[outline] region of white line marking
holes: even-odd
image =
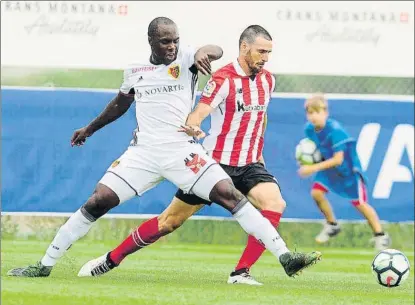
[[[70,217],[74,213],[56,212],[1,212],[1,216],[19,216],[42,217]],[[159,216],[157,214],[106,214],[101,218],[114,219],[148,219]],[[189,218],[192,220],[205,220],[228,221],[235,221],[235,219],[231,217],[205,216],[196,215]],[[311,219],[289,218],[282,218],[280,222],[289,222],[312,223],[324,223],[323,219]],[[366,220],[341,220],[341,219],[337,222],[344,223],[356,223],[354,224],[362,223],[366,223]],[[410,224],[414,225],[414,221],[409,220],[407,221],[398,222],[401,224]],[[384,221],[380,221],[383,223],[388,223],[390,222]]]

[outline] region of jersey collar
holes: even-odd
[[[233,65],[236,72],[239,76],[242,76],[247,77],[246,73],[244,72],[237,59],[236,58],[233,62]]]
[[[238,75],[243,77],[247,77],[252,78],[249,76],[244,72],[237,59],[236,58],[233,62],[233,65],[235,70]],[[255,75],[255,78],[262,73],[260,71],[259,73]]]

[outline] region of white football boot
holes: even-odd
[[[339,233],[341,232],[341,226],[340,228],[339,224],[333,225],[326,223],[325,223],[321,232],[317,235],[315,239],[317,243],[325,243],[329,241],[329,239],[335,236]]]
[[[83,265],[78,274],[78,277],[99,276],[100,276],[108,272],[114,268],[117,267],[109,258],[109,252],[97,258],[90,261]]]
[[[390,247],[392,242],[390,237],[388,233],[383,234],[385,235],[377,236],[374,237],[370,240],[373,244],[374,242],[375,249],[379,251],[387,249]]]
[[[231,273],[228,279],[227,283],[230,284],[239,284],[254,285],[259,286],[263,285],[263,284],[255,280],[250,274],[249,269],[245,268],[234,271],[234,272]]]

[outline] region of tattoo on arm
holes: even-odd
[[[232,211],[236,206],[238,202],[244,198],[243,194],[237,190],[230,179],[226,179],[218,182],[213,188],[210,193],[209,199],[212,201],[217,203],[226,209]]]
[[[92,133],[93,133],[110,123],[116,120],[124,114],[130,107],[134,100],[133,95],[126,95],[121,93],[117,93],[119,94],[114,98],[111,101],[106,107],[100,115],[96,118],[89,124],[89,128],[90,128]]]

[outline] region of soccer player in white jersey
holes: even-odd
[[[206,46],[194,53],[190,48],[180,48],[178,30],[174,22],[166,17],[158,17],[150,23],[148,33],[151,55],[148,61],[141,64],[135,64],[124,71],[124,81],[117,96],[96,119],[87,126],[75,132],[72,138],[72,145],[83,145],[86,139],[99,129],[118,118],[127,111],[135,98],[138,126],[133,141],[124,154],[110,166],[98,184],[93,194],[83,206],[71,216],[65,224],[60,228],[41,261],[27,267],[11,269],[7,274],[12,276],[35,277],[49,276],[53,267],[74,242],[85,235],[96,220],[114,207],[134,197],[142,195],[165,179],[170,181],[183,191],[217,203],[229,211],[247,233],[252,234],[258,239],[278,258],[289,251],[276,230],[233,185],[232,181],[224,171],[191,136],[176,131],[184,124],[193,106],[195,85],[193,81],[196,71],[193,66],[205,73],[210,73],[210,61],[220,58],[222,54],[221,48],[216,46]],[[136,238],[146,244],[152,242],[137,234]],[[109,266],[101,263],[99,270],[107,270]]]
[[[211,129],[203,145],[232,179],[235,186],[241,192],[260,210],[262,215],[276,228],[278,225],[285,206],[277,181],[265,168],[262,153],[266,111],[275,83],[274,76],[263,68],[272,49],[271,35],[259,25],[254,25],[247,28],[240,36],[240,54],[238,59],[215,72],[206,87],[195,111],[189,115],[187,124],[195,125],[194,130],[200,132],[200,122],[212,112]],[[160,215],[145,222],[117,247],[113,251],[87,263],[81,269],[79,276],[95,276],[100,275],[119,265],[126,256],[154,242],[160,237],[169,233],[176,229],[189,217],[209,202],[193,194],[186,194],[183,190],[179,190],[169,207]],[[254,285],[261,285],[250,274],[249,269],[259,258],[266,249],[263,244],[250,234],[246,248],[234,271],[228,279],[228,283],[238,283]],[[280,261],[288,275],[293,276],[300,269],[315,262],[319,257],[318,253],[307,254],[287,252],[280,256]],[[184,126],[182,130],[194,136],[190,127]],[[190,162],[195,171],[197,163]]]

